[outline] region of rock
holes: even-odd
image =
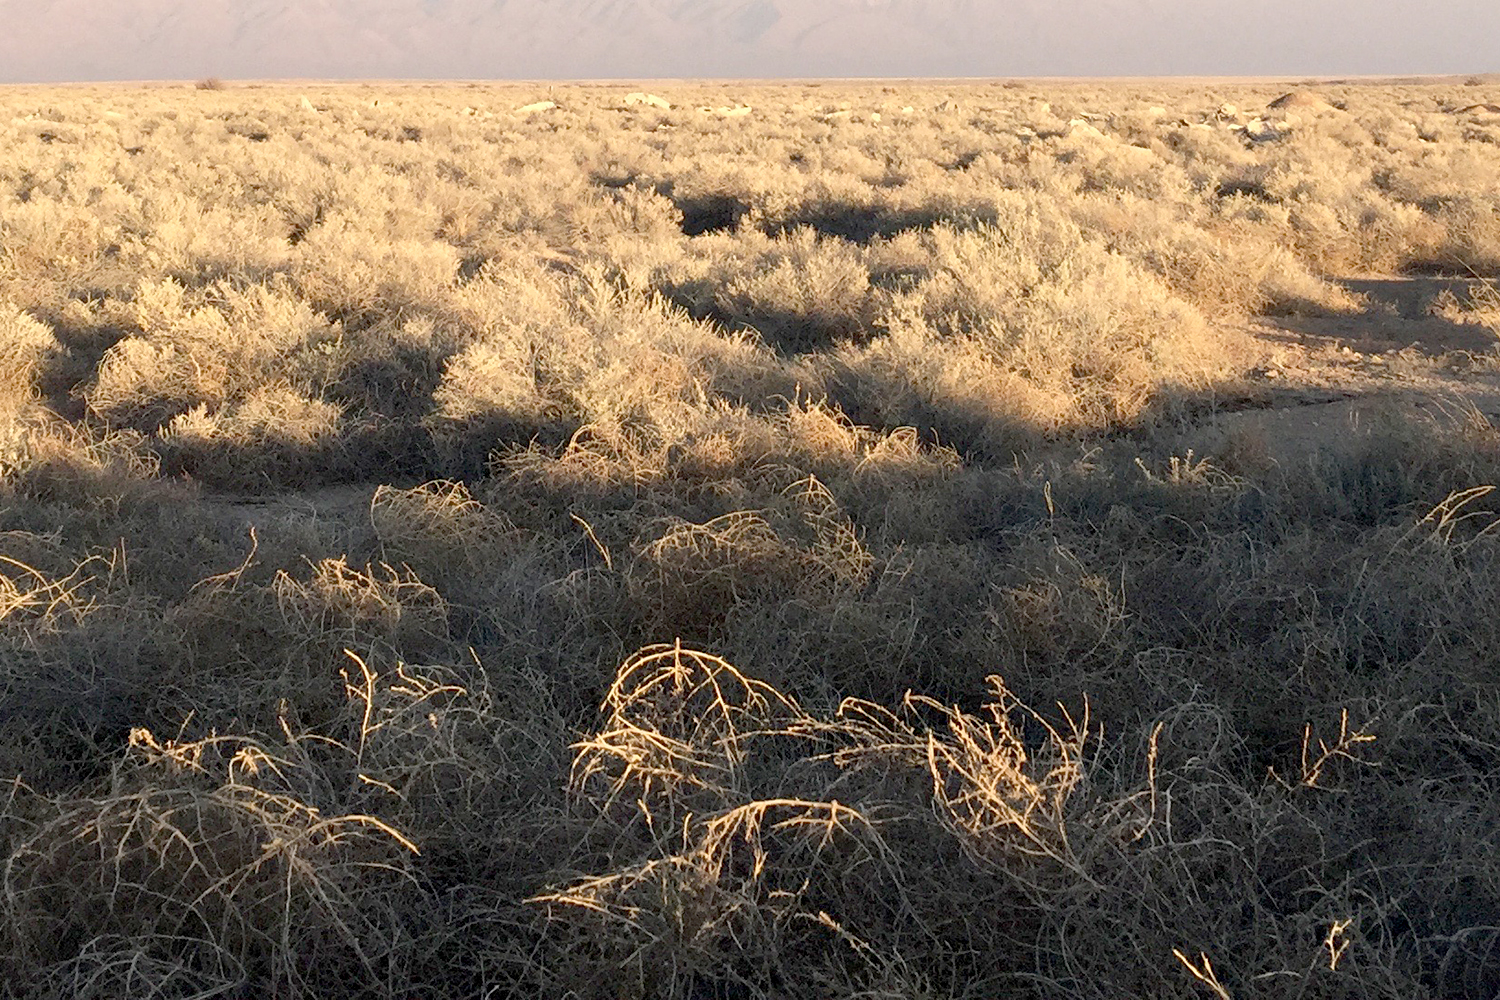
[[[1305,114],[1316,115],[1339,110],[1335,106],[1319,94],[1309,91],[1294,91],[1283,95],[1270,103],[1267,109],[1283,112],[1300,112]]]
[[[1269,104],[1265,117],[1282,125],[1295,126],[1327,114],[1336,113],[1341,110],[1318,94],[1307,91],[1295,91],[1282,96]]]
[[[1272,141],[1281,137],[1281,133],[1265,120],[1257,117],[1252,119],[1243,126],[1243,131],[1247,136],[1256,141]]]
[[[557,109],[558,105],[554,102],[547,100],[533,103],[518,107],[515,111],[522,114],[529,114],[543,112]]]
[[[1500,105],[1485,103],[1479,103],[1457,109],[1453,113],[1459,115],[1493,115],[1500,114]]]
[[[306,96],[302,96],[299,101],[299,104],[302,110],[313,113],[317,113],[318,110]]]
[[[662,98],[653,94],[642,92],[633,92],[626,95],[623,100],[624,106],[629,107],[644,106],[656,108],[662,110],[670,110],[672,106],[669,102]]]

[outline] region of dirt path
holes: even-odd
[[[341,537],[353,542],[356,537],[369,534],[371,504],[378,485],[372,483],[329,486],[296,493],[252,496],[204,492],[202,500],[235,535],[254,530],[263,536],[301,529],[317,535]]]
[[[1362,312],[1345,316],[1259,320],[1250,330],[1266,347],[1263,365],[1251,374],[1254,397],[1211,413],[1178,432],[1174,447],[1208,455],[1249,448],[1278,463],[1302,461],[1314,454],[1356,450],[1373,435],[1395,432],[1422,420],[1447,427],[1478,420],[1500,425],[1500,338],[1493,327],[1500,317],[1462,309],[1480,283],[1470,279],[1398,277],[1347,279],[1343,284],[1366,301]]]

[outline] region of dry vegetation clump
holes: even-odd
[[[1278,462],[1241,439],[1206,457],[1169,444],[1175,423],[1246,393],[1261,351],[1244,329],[1275,315],[1347,320],[1370,308],[1342,281],[1414,273],[1469,279],[1433,319],[1497,327],[1500,145],[1483,86],[1331,87],[1317,99],[1247,86],[677,87],[656,103],[613,87],[215,87],[9,91],[0,95],[0,998],[552,996],[591,998],[1223,997],[1490,1000],[1500,986],[1500,723],[1493,665],[1500,660],[1500,437],[1487,418],[1398,419],[1338,448]]]
[[[0,361],[0,429],[0,467],[14,458],[21,449],[26,430],[26,418],[39,394],[39,379],[46,365],[61,349],[49,327],[20,310],[0,304]]]
[[[839,239],[820,239],[814,229],[803,227],[774,242],[768,254],[727,280],[715,296],[716,311],[732,325],[747,327],[760,333],[769,343],[791,353],[807,353],[821,346],[853,341],[875,335],[879,303],[866,266],[855,246]]]

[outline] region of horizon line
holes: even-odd
[[[1240,84],[1277,83],[1335,85],[1363,85],[1500,84],[1500,72],[1484,71],[1431,74],[1330,74],[1308,73],[1208,75],[1198,74],[1162,75],[1061,75],[910,76],[673,77],[525,78],[363,77],[222,77],[211,74],[193,77],[36,81],[0,81],[0,88],[118,86],[162,87],[192,85],[211,80],[224,84],[264,87],[317,85],[322,86],[420,85],[441,86],[558,86],[567,87],[644,85],[739,85],[746,86],[883,83],[972,85],[976,84],[1171,83],[1214,82]]]

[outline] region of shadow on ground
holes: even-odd
[[[1433,358],[1452,352],[1477,354],[1494,350],[1498,344],[1495,334],[1479,322],[1465,322],[1454,318],[1460,305],[1467,302],[1483,281],[1474,278],[1412,276],[1344,279],[1339,283],[1366,300],[1364,310],[1345,316],[1270,318],[1265,321],[1273,340],[1279,330],[1287,343],[1315,346],[1324,345],[1347,346],[1366,355],[1411,350]]]

